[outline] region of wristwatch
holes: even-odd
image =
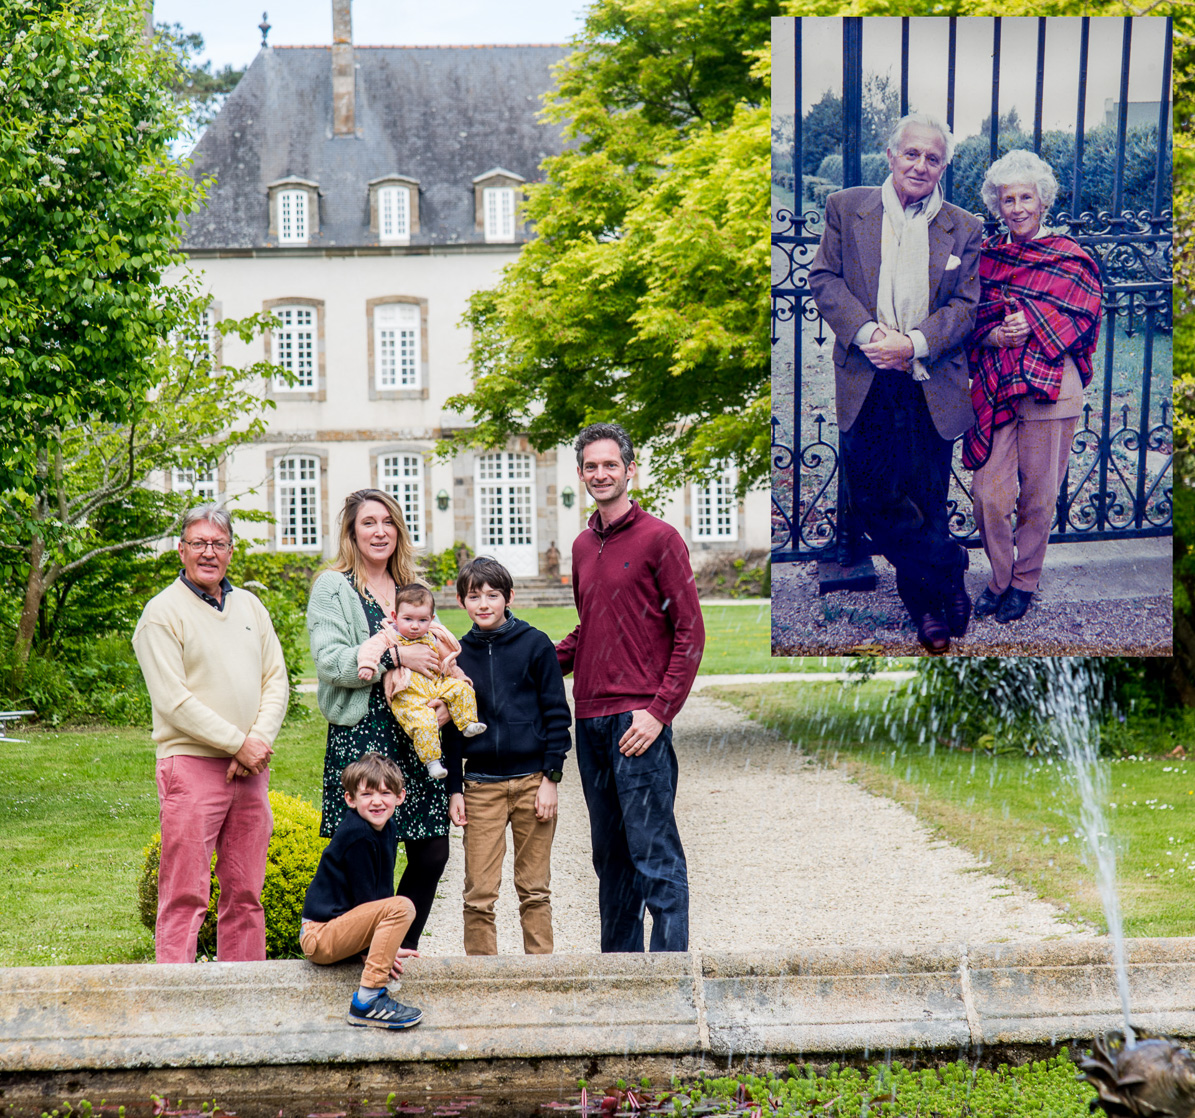
[[[543,774],[550,782],[557,784],[561,782],[563,775],[563,771],[558,769],[554,770],[544,770]]]

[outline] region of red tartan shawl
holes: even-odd
[[[1027,242],[1010,242],[999,235],[985,242],[980,257],[981,297],[967,355],[972,368],[971,397],[977,421],[964,435],[963,464],[970,469],[980,468],[989,458],[994,430],[1015,418],[1018,398],[1030,394],[1045,402],[1058,399],[1067,352],[1072,357],[1085,388],[1093,376],[1091,358],[1099,339],[1102,288],[1098,266],[1072,238],[1050,234]],[[1006,313],[1005,298],[1017,299],[1031,330],[1029,341],[1020,348],[983,346],[982,340],[1003,321]]]

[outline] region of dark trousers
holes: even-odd
[[[850,430],[840,432],[841,465],[852,515],[896,571],[898,593],[913,616],[939,608],[941,596],[966,563],[966,551],[948,537],[947,504],[954,441],[941,437],[934,426],[920,384],[903,372],[877,371],[864,405]]]
[[[650,951],[687,951],[689,938],[687,865],[674,815],[678,768],[669,725],[642,755],[628,757],[620,753],[617,744],[632,722],[630,712],[576,721],[577,764],[589,814],[594,867],[598,876],[602,952],[642,952],[644,948],[644,910],[651,912],[653,922]]]

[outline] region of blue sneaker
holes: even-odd
[[[383,988],[375,998],[364,1004],[359,1001],[357,993],[353,994],[347,1018],[349,1025],[393,1029],[403,1029],[415,1026],[422,1020],[422,1010],[401,1004],[389,997],[387,989]]]

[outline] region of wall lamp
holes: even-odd
[[[576,496],[574,490],[570,487],[565,486],[561,494],[561,499],[563,504],[566,509],[572,509]]]
[[[437,508],[441,511],[445,511],[449,508],[450,498],[448,492],[442,488],[435,497]]]

